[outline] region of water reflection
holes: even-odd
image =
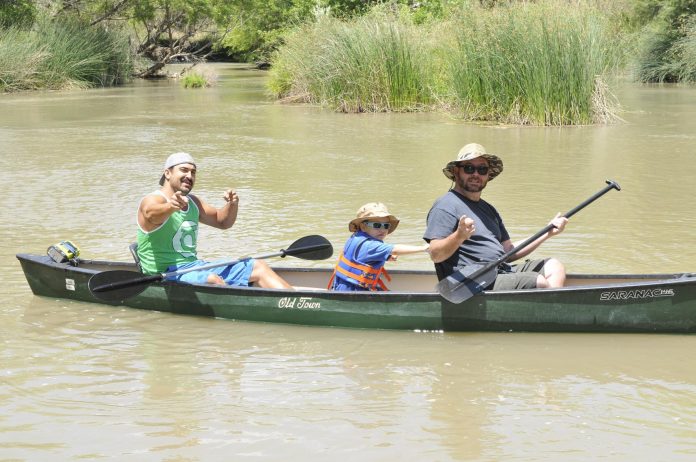
[[[693,430],[696,426],[696,385],[690,370],[677,368],[662,359],[682,355],[691,337],[634,335],[430,334],[395,333],[292,327],[210,320],[68,302],[59,312],[38,298],[18,323],[28,355],[4,348],[3,409],[17,418],[4,419],[1,441],[15,456],[22,453],[19,443],[38,433],[46,436],[24,448],[35,455],[57,450],[71,458],[113,454],[128,454],[165,460],[172,457],[190,457],[196,460],[228,460],[222,454],[255,457],[321,460],[329,452],[346,460],[392,460],[405,454],[440,460],[499,460],[514,458],[535,460],[539,452],[566,460],[580,459],[639,460],[646,456],[659,458],[670,447],[670,460],[686,460],[694,455]],[[641,438],[649,428],[651,438]]]

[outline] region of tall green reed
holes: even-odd
[[[345,112],[379,111],[409,111],[416,110],[431,102],[430,75],[428,65],[431,60],[425,46],[419,41],[413,25],[393,17],[369,15],[349,23],[331,18],[323,18],[315,24],[306,24],[287,37],[286,44],[276,56],[272,70],[269,86],[275,95],[282,98],[323,104]]]
[[[683,35],[676,40],[674,31],[658,28],[653,25],[647,27],[643,32],[639,47],[640,51],[635,70],[637,80],[641,82],[672,82],[691,83],[696,82],[696,16],[692,16],[685,26]]]
[[[89,27],[77,21],[52,21],[43,19],[36,22],[31,30],[12,28],[0,29],[0,87],[6,91],[33,89],[61,89],[75,87],[104,86],[120,84],[130,77],[133,67],[132,56],[127,36],[117,30],[111,30],[101,27]]]
[[[616,110],[601,78],[617,57],[611,49],[605,21],[596,10],[579,5],[572,9],[557,2],[540,1],[535,3],[513,3],[507,6],[488,9],[474,8],[464,9],[450,25],[452,53],[447,55],[446,74],[449,81],[451,109],[465,119],[496,121],[504,123],[547,125],[585,124],[613,120]]]
[[[494,8],[482,8],[478,2],[466,2],[449,20],[415,25],[402,17],[375,14],[345,22],[325,17],[314,24],[306,24],[295,30],[275,56],[270,82],[271,91],[280,98],[321,104],[345,111],[398,111],[442,108],[463,119],[494,121],[504,123],[548,125],[583,124],[616,120],[616,104],[603,80],[604,73],[621,59],[606,19],[588,0],[578,0],[572,9],[564,2],[540,0],[536,2],[502,2]]]
[[[8,91],[41,88],[41,75],[40,70],[42,63],[46,60],[48,53],[28,31],[17,28],[0,29],[0,90]]]
[[[675,46],[679,57],[680,67],[680,72],[679,74],[681,82],[687,82],[691,83],[696,82],[696,16],[692,16],[686,28],[686,33],[684,37],[679,40]]]

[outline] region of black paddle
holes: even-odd
[[[440,281],[437,286],[437,290],[444,298],[453,303],[458,304],[481,292],[493,282],[497,274],[497,267],[523,248],[529,245],[554,228],[554,225],[550,224],[514,248],[504,254],[496,260],[486,264],[468,265],[457,272]],[[620,192],[620,186],[615,181],[607,180],[607,186],[562,216],[569,218],[614,188]]]
[[[94,274],[88,282],[89,289],[93,296],[101,300],[109,302],[119,302],[143,292],[148,284],[161,281],[168,277],[184,274],[189,272],[205,270],[217,267],[230,265],[249,259],[263,259],[277,257],[293,256],[308,260],[321,260],[331,257],[333,250],[331,243],[321,235],[309,235],[301,238],[292,243],[287,249],[282,249],[278,252],[252,257],[251,256],[233,260],[212,263],[182,270],[145,276],[137,276],[142,273],[124,270],[105,271]]]

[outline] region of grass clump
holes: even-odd
[[[133,67],[132,55],[127,35],[100,27],[90,27],[75,20],[53,21],[43,19],[38,21],[29,29],[14,27],[0,29],[0,89],[5,91],[78,88],[116,85],[124,82],[130,77]]]
[[[288,36],[285,45],[277,55],[271,73],[269,87],[277,97],[287,100],[323,104],[344,112],[414,111],[432,102],[430,87],[431,77],[428,67],[431,60],[428,51],[419,38],[414,25],[391,16],[372,14],[348,22],[333,18],[323,17],[316,23],[301,26]]]
[[[201,88],[209,86],[207,80],[201,75],[196,73],[192,73],[183,76],[181,80],[182,86],[185,88]]]
[[[641,82],[674,82],[689,83],[696,82],[696,0],[642,0],[634,5],[634,16],[642,28],[638,32],[638,44],[635,54],[635,63],[636,79]]]
[[[217,79],[217,75],[212,68],[204,66],[198,66],[185,72],[184,73],[181,78],[181,85],[185,88],[201,88],[213,86]]]
[[[673,31],[657,28],[653,25],[647,27],[643,32],[639,46],[640,54],[637,60],[636,71],[636,77],[638,81],[645,83],[656,82],[654,83],[672,82],[691,83],[696,82],[696,15],[693,15],[683,29],[683,34],[676,38]]]
[[[535,3],[512,3],[505,7],[463,10],[450,25],[454,39],[451,44],[452,52],[445,54],[445,73],[451,93],[447,98],[453,105],[452,110],[465,119],[488,120],[517,124],[558,125],[583,124],[611,121],[614,117],[614,109],[602,77],[613,62],[618,59],[612,50],[606,21],[599,12],[581,4],[572,9],[557,2],[540,1]]]
[[[480,2],[465,2],[445,20],[440,19],[414,24],[403,14],[373,14],[345,21],[325,17],[295,29],[275,56],[268,88],[281,100],[317,103],[348,112],[377,111],[405,111],[441,108],[464,120],[482,120],[516,124],[555,125],[586,124],[616,120],[616,104],[603,80],[604,74],[620,61],[613,30],[604,15],[588,1],[577,0],[571,9],[564,1],[540,0],[536,2],[499,2],[493,7],[483,7]]]

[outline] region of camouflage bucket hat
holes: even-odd
[[[479,157],[482,157],[486,159],[489,165],[489,171],[488,176],[491,181],[503,171],[503,162],[498,156],[487,153],[485,149],[482,145],[475,143],[471,143],[466,145],[459,151],[457,159],[449,162],[442,171],[445,176],[452,181],[456,181],[452,169],[461,162],[472,160]]]

